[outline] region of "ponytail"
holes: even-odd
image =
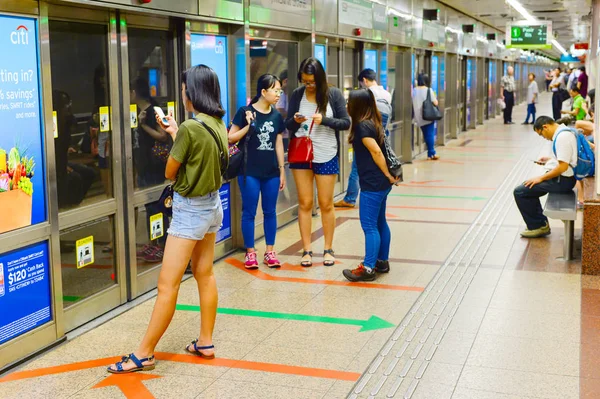
[[[258,78],[257,85],[257,92],[255,97],[251,101],[249,105],[256,103],[261,98],[262,94],[262,90],[266,90],[270,89],[274,87],[276,82],[281,83],[278,77],[274,75],[270,74],[264,74]]]

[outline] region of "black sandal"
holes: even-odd
[[[324,260],[323,265],[328,267],[333,266],[335,265],[335,258],[335,254],[333,249],[327,249],[329,250],[324,250],[324,255],[323,255],[325,258],[325,255],[331,255],[334,259],[332,260]]]
[[[310,255],[311,259],[310,261],[301,261],[301,266],[304,267],[311,267],[312,265],[312,260],[313,252],[311,251],[303,251],[302,258],[303,258]]]

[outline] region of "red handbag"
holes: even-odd
[[[289,144],[288,151],[288,162],[291,164],[299,164],[312,163],[314,156],[312,139],[310,137],[314,123],[314,119],[311,124],[309,132],[307,137],[295,137],[291,139]]]

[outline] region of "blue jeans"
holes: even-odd
[[[250,176],[239,176],[238,181],[241,193],[242,201],[242,218],[241,225],[245,248],[254,248],[255,242],[255,221],[259,198],[261,197],[264,220],[263,224],[265,236],[266,245],[271,246],[275,244],[277,224],[276,206],[279,192],[280,178],[276,177],[267,179],[262,179]]]
[[[348,186],[346,194],[344,198],[344,202],[351,204],[355,204],[359,194],[360,190],[359,179],[357,167],[356,162],[356,154],[354,156],[352,164],[351,171],[348,182]]]
[[[547,218],[543,214],[543,210],[539,198],[549,193],[566,193],[571,192],[577,180],[573,177],[569,177],[559,176],[559,177],[545,181],[530,188],[520,185],[514,189],[514,195],[517,206],[529,230],[534,230],[545,226],[547,222]]]
[[[359,214],[361,226],[365,235],[365,257],[363,263],[365,267],[374,268],[377,260],[384,261],[389,260],[389,254],[391,239],[391,233],[386,218],[386,209],[387,197],[391,190],[391,188],[377,192],[361,191],[360,196],[360,205]]]
[[[435,146],[435,138],[436,134],[435,129],[435,122],[430,123],[421,127],[423,134],[427,147],[427,157],[431,157],[436,155]]]
[[[535,102],[531,104],[528,104],[527,109],[527,116],[525,120],[525,123],[528,123],[530,115],[532,116],[532,122],[531,120],[532,125],[535,121],[536,117],[535,118],[536,112]]]

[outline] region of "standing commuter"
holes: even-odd
[[[550,87],[553,93],[552,99],[552,103],[553,117],[555,120],[559,119],[561,114],[562,104],[559,91],[565,87],[564,76],[561,72],[561,68],[556,68],[553,75],[553,79],[550,85]]]
[[[528,75],[529,83],[527,97],[527,115],[525,120],[524,125],[531,124],[535,123],[536,108],[536,104],[539,93],[537,82],[535,80],[535,74],[531,73]],[[532,116],[530,124],[528,121],[531,115]]]
[[[266,250],[263,257],[265,265],[272,268],[280,267],[280,263],[274,250],[277,227],[277,219],[276,208],[279,191],[285,189],[284,150],[282,134],[285,129],[285,124],[281,114],[273,107],[278,103],[282,91],[280,81],[275,75],[265,74],[258,79],[257,88],[257,93],[248,107],[241,107],[235,115],[229,134],[229,141],[247,149],[244,171],[238,178],[242,201],[242,220],[241,225],[246,249],[245,264],[246,269],[258,269],[257,255],[255,249],[255,221],[259,198],[261,199],[264,220],[263,224],[266,243]]]
[[[553,141],[556,149],[551,158],[545,157],[541,158],[536,162],[543,165],[547,172],[542,175],[528,180],[514,190],[514,195],[517,206],[528,228],[520,234],[525,238],[535,238],[549,235],[551,231],[546,217],[543,213],[539,198],[549,193],[566,193],[571,192],[576,182],[572,166],[577,166],[577,141],[574,134],[570,132],[566,126],[557,124],[553,119],[547,116],[541,116],[535,122],[533,127],[535,132],[546,140]]]
[[[422,113],[423,104],[427,97],[427,93],[429,92],[432,103],[437,106],[438,102],[434,91],[430,87],[430,79],[428,75],[422,73],[417,76],[417,87],[414,88],[412,98],[414,118],[415,121],[422,131],[427,148],[427,155],[429,160],[438,160],[439,156],[436,154],[435,145],[435,138],[436,134],[435,129],[435,122],[423,120]]]
[[[553,78],[552,77],[552,72],[551,70],[547,70],[546,72],[545,70],[545,77],[546,87],[546,91],[550,92],[550,84]]]
[[[361,86],[370,89],[375,96],[377,107],[380,112],[385,134],[388,135],[387,127],[388,121],[392,113],[392,95],[387,91],[382,86],[378,85],[376,80],[377,76],[375,71],[371,69],[365,69],[359,74],[358,79]],[[354,156],[352,164],[351,171],[348,181],[348,188],[344,199],[339,201],[334,204],[335,207],[352,208],[355,206],[360,190],[358,174],[356,164],[356,159]]]
[[[280,74],[279,78],[281,86],[281,93],[279,99],[276,105],[277,111],[281,114],[284,119],[287,117],[288,99],[287,86],[288,88],[288,71],[286,70]]]
[[[155,367],[154,349],[168,327],[175,311],[179,287],[190,258],[192,262],[192,271],[198,287],[201,310],[201,324],[199,337],[186,347],[186,351],[207,359],[215,358],[212,338],[216,317],[218,297],[216,281],[213,272],[215,241],[223,219],[223,211],[219,195],[219,189],[222,183],[221,170],[222,156],[227,147],[227,131],[222,119],[225,113],[221,105],[220,88],[217,74],[208,66],[200,65],[186,70],[182,76],[182,97],[186,111],[194,113],[194,119],[187,120],[178,127],[172,116],[166,116],[170,126],[162,126],[173,139],[174,143],[166,166],[165,175],[167,179],[174,180],[173,215],[158,283],[158,294],[149,325],[141,344],[135,352],[123,357],[121,361],[108,367],[108,371],[117,374],[151,370]],[[216,134],[214,138],[205,125]]]
[[[346,110],[346,101],[341,91],[328,85],[326,74],[319,60],[311,57],[306,59],[301,63],[298,74],[298,79],[302,85],[294,91],[290,97],[286,124],[288,131],[296,137],[305,137],[309,135],[313,144],[313,162],[290,164],[297,189],[299,205],[298,217],[303,246],[301,265],[305,267],[312,266],[311,236],[312,231],[313,185],[316,179],[318,201],[320,209],[325,241],[324,256],[324,266],[332,266],[336,263],[332,247],[335,227],[335,213],[333,202],[335,185],[339,171],[338,142],[339,132],[350,128],[351,121]]]
[[[585,66],[581,66],[580,69],[580,74],[578,78],[577,85],[581,94],[583,98],[586,98],[588,94],[588,75],[586,74],[586,70]]]
[[[514,70],[512,66],[508,66],[506,75],[502,77],[501,82],[502,94],[501,98],[505,101],[504,118],[504,124],[513,124],[512,117],[512,110],[514,106],[514,92],[516,87],[515,83],[514,74]]]
[[[386,218],[386,207],[387,197],[393,185],[398,181],[390,172],[386,162],[384,141],[385,135],[380,113],[377,108],[375,97],[370,90],[360,89],[351,92],[349,96],[348,111],[352,120],[352,126],[348,141],[353,145],[360,183],[360,221],[365,237],[365,258],[354,270],[347,269],[343,271],[343,275],[350,281],[372,281],[376,279],[376,272],[383,273],[389,272],[389,255],[391,239],[391,233]]]

